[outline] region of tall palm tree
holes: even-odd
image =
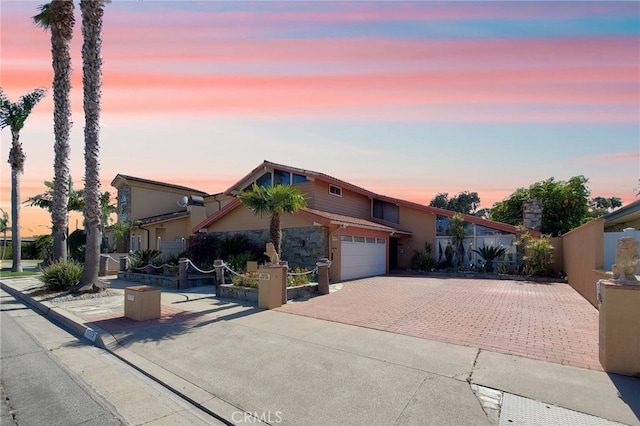
[[[282,238],[281,223],[281,215],[285,213],[295,213],[306,206],[306,202],[304,196],[299,189],[288,185],[278,185],[267,187],[259,186],[254,184],[251,191],[240,193],[239,198],[243,204],[257,215],[270,215],[270,239],[279,255],[281,252],[281,242]]]
[[[7,213],[2,209],[0,209],[1,214],[0,217],[0,230],[3,234],[3,243],[2,254],[0,258],[0,265],[4,259],[6,250],[6,232],[8,228],[9,222],[9,218]]]
[[[55,154],[54,165],[53,197],[50,209],[52,220],[54,240],[53,251],[53,260],[67,261],[67,237],[69,216],[68,211],[68,202],[69,194],[68,182],[70,178],[69,163],[70,151],[71,107],[70,97],[71,85],[71,66],[70,45],[75,21],[74,16],[74,5],[72,0],[53,0],[49,3],[39,6],[40,13],[33,17],[35,24],[51,31],[51,41],[52,63],[54,74],[53,82]]]
[[[85,143],[84,155],[85,159],[85,201],[84,214],[85,230],[87,238],[86,242],[85,263],[78,290],[89,290],[101,287],[98,278],[99,267],[100,247],[102,239],[101,224],[101,194],[99,170],[99,141],[102,75],[102,61],[101,52],[104,5],[103,1],[95,0],[81,0],[80,5],[82,21],[83,44],[82,49],[83,71],[83,101],[85,117],[84,139]]]
[[[13,257],[12,272],[22,272],[21,255],[20,214],[20,176],[24,170],[24,164],[26,156],[19,140],[20,134],[26,120],[35,106],[45,95],[45,89],[39,88],[19,98],[18,102],[11,102],[0,87],[0,130],[10,126],[12,137],[12,145],[9,153],[9,157],[8,161],[11,166],[11,201],[12,209],[11,213],[12,229],[12,249]]]

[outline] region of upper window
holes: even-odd
[[[273,173],[274,175],[274,185],[290,185],[291,181],[291,173],[284,171],[279,170],[275,169]]]
[[[293,174],[293,179],[292,184],[295,184],[307,182],[308,180],[306,176],[297,174]]]
[[[272,178],[271,173],[266,173],[264,174],[259,178],[255,182],[257,186],[268,187],[272,186]]]
[[[333,195],[341,197],[342,195],[342,188],[341,188],[337,186],[329,184],[329,193]]]
[[[373,201],[373,217],[379,219],[384,220],[390,222],[399,224],[399,206],[395,204],[375,199]]]

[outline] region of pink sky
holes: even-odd
[[[592,195],[619,196],[626,204],[636,199],[634,190],[640,175],[640,69],[639,4],[626,2],[544,3],[379,2],[239,3],[203,2],[115,1],[105,7],[101,171],[104,192],[115,190],[108,184],[119,173],[184,185],[212,193],[223,190],[264,160],[319,171],[379,193],[426,204],[439,192],[478,191],[484,208],[505,198],[516,189],[553,176],[560,181],[581,174],[589,178]],[[12,100],[37,87],[51,88],[50,35],[29,22],[37,10],[37,2],[2,2],[1,86]],[[43,181],[53,178],[52,92],[28,119],[21,137],[28,157],[21,187],[23,199],[44,191]],[[78,6],[73,44],[73,119],[71,172],[77,188],[82,186],[83,165],[80,16]],[[0,207],[9,212],[10,173],[6,161],[11,133],[2,130],[2,162]],[[23,234],[42,233],[49,221],[45,212],[35,208],[23,208]]]

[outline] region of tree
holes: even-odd
[[[70,152],[71,106],[70,98],[71,84],[71,66],[70,45],[75,21],[73,0],[53,0],[49,3],[39,6],[40,13],[33,17],[35,24],[51,32],[52,67],[54,72],[53,85],[54,115],[54,165],[53,196],[50,210],[52,220],[54,240],[53,251],[53,260],[67,261],[67,247],[66,243],[69,217],[68,210],[69,187],[67,183],[70,179],[69,162]]]
[[[588,179],[581,175],[572,178],[567,181],[555,181],[553,177],[546,180],[532,184],[529,188],[519,188],[513,194],[503,201],[495,203],[489,214],[491,220],[517,225],[521,225],[523,221],[523,203],[530,199],[536,199],[542,201],[542,232],[556,236],[563,234],[579,226],[589,220],[590,192],[587,186]]]
[[[613,210],[622,206],[623,205],[622,200],[618,197],[612,197],[608,198],[600,196],[598,196],[591,199],[590,202],[591,211],[590,212],[590,217],[597,218],[612,211]]]
[[[101,55],[102,35],[102,30],[104,7],[103,1],[89,0],[81,0],[80,5],[82,20],[83,45],[82,49],[83,71],[83,103],[85,118],[84,138],[85,176],[85,191],[84,224],[87,238],[84,270],[77,291],[95,290],[102,287],[98,280],[100,249],[102,238],[102,228],[101,197],[99,169],[99,141],[102,75],[102,59]]]
[[[288,185],[277,185],[268,187],[258,186],[254,184],[251,191],[240,193],[239,198],[243,204],[257,215],[270,215],[270,239],[279,255],[281,252],[281,241],[282,237],[281,224],[281,215],[285,213],[295,213],[306,206],[306,202],[304,196],[299,189]]]
[[[9,218],[7,213],[2,209],[0,209],[1,214],[0,219],[0,230],[3,234],[3,243],[2,254],[0,258],[0,263],[4,260],[6,249],[6,233],[8,228],[9,222]]]
[[[458,212],[464,214],[474,215],[478,214],[477,208],[480,206],[480,198],[477,192],[464,191],[449,199],[448,197],[448,193],[438,193],[435,198],[430,201],[430,206]],[[484,213],[484,209],[480,212]]]
[[[55,182],[45,181],[44,184],[48,189],[43,193],[28,198],[25,202],[28,205],[42,208],[52,212],[55,195]],[[72,211],[82,212],[84,207],[84,202],[83,198],[84,192],[83,190],[75,190],[73,187],[73,182],[70,175],[68,179],[67,189],[68,197],[66,208],[67,212]]]
[[[29,116],[35,106],[45,95],[45,89],[39,88],[19,98],[18,102],[11,102],[0,87],[0,130],[10,126],[12,137],[12,145],[10,149],[8,162],[11,166],[11,202],[12,210],[11,214],[12,230],[12,247],[13,257],[12,272],[22,272],[21,255],[20,216],[20,176],[24,171],[24,165],[26,156],[19,140],[20,134],[26,120]]]

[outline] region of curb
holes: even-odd
[[[226,424],[231,426],[235,424],[232,420],[233,414],[244,410],[218,398],[214,395],[188,381],[123,347],[111,333],[93,325],[74,315],[48,302],[40,302],[14,288],[3,281],[0,281],[0,288],[64,329],[89,341],[95,346],[108,352],[123,362],[209,415]],[[253,423],[265,424],[256,418]],[[223,415],[217,414],[222,411]]]

